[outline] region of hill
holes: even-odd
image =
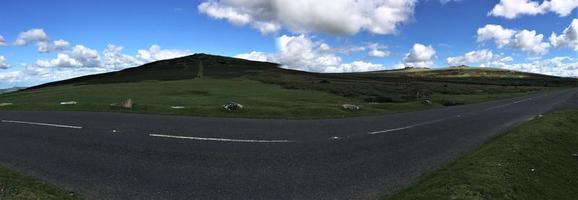
[[[203,54],[196,54],[186,57],[160,61],[116,72],[81,77],[32,87],[22,91],[0,96],[0,103],[13,103],[13,106],[0,107],[0,109],[68,110],[111,111],[171,114],[202,116],[299,118],[340,117],[418,110],[442,106],[449,106],[473,103],[525,94],[555,87],[575,86],[577,81],[573,79],[495,69],[463,67],[442,69],[407,69],[360,73],[328,74],[313,73],[284,69],[274,63],[258,62],[226,57]],[[231,101],[238,102],[246,106],[244,110],[237,112],[227,112],[220,106]],[[109,105],[129,98],[133,99],[137,105],[132,109],[119,109]],[[362,110],[353,112],[342,109],[341,104],[361,105]],[[78,105],[58,105],[63,101],[78,101]]]
[[[14,88],[0,89],[0,94],[11,93],[9,92],[14,92],[25,89],[26,88],[20,87],[12,87]]]

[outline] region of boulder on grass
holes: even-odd
[[[360,106],[351,104],[344,104],[343,103],[342,108],[349,111],[357,111],[361,109]]]
[[[11,106],[15,104],[12,103],[0,103],[0,107]]]
[[[68,101],[66,102],[60,102],[60,105],[75,105],[79,103],[75,101]]]
[[[423,100],[423,104],[430,105],[433,103],[429,100]]]
[[[131,109],[134,107],[134,101],[130,98],[120,103],[111,104],[112,107],[118,107],[122,108]]]
[[[228,111],[238,111],[243,109],[243,105],[235,102],[230,102],[224,105],[223,106],[224,109]]]

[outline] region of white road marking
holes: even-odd
[[[397,128],[381,131],[370,132],[369,134],[373,135],[374,134],[378,134],[392,132],[408,129],[420,126],[427,125],[435,123],[453,118],[454,117],[447,117],[449,118],[444,118],[436,120],[428,121],[412,125],[403,127]]]
[[[182,139],[194,140],[207,141],[230,142],[251,143],[291,143],[296,141],[288,140],[249,140],[237,139],[217,138],[211,138],[195,137],[181,136],[169,135],[153,134],[149,134],[149,136],[154,137],[161,137],[165,138]]]
[[[454,118],[461,118],[462,116],[461,114],[453,116],[436,120],[428,121],[408,126],[397,128],[380,131],[369,132],[370,135],[386,133],[399,131],[402,130],[414,128],[420,126],[427,125],[447,120]],[[527,101],[533,100],[533,98],[529,98],[527,99],[521,100],[510,103],[505,104],[488,108],[483,111],[487,111],[505,107]]]
[[[45,126],[63,128],[78,129],[82,129],[82,127],[78,126],[65,125],[55,124],[44,123],[32,122],[21,121],[7,120],[3,120],[0,122],[5,123],[10,123],[23,124],[32,125]]]

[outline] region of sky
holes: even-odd
[[[196,53],[204,53],[280,63],[284,68],[323,73],[357,72],[417,67],[437,68],[462,65],[500,68],[561,76],[578,77],[578,0],[326,0],[122,0],[3,0],[0,7],[0,88],[25,87],[84,75],[109,72],[137,66],[154,61],[184,56]]]

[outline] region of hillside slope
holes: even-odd
[[[465,67],[442,69],[410,69],[360,73],[324,74],[304,72],[285,69],[274,63],[258,62],[226,57],[203,54],[196,54],[190,56],[156,62],[116,72],[81,77],[32,87],[22,91],[0,96],[0,103],[10,103],[14,105],[1,107],[0,109],[63,110],[115,111],[207,116],[287,118],[311,118],[352,116],[417,110],[443,106],[451,106],[479,102],[525,94],[550,88],[576,85],[576,79],[564,78],[494,69]],[[220,107],[231,100],[249,106],[241,112],[226,112]],[[132,109],[111,108],[110,104],[120,102],[129,98],[133,99],[138,105]],[[361,106],[361,111],[351,112],[341,108],[341,104],[353,104]],[[63,106],[58,104],[65,101],[78,101],[78,105]]]

